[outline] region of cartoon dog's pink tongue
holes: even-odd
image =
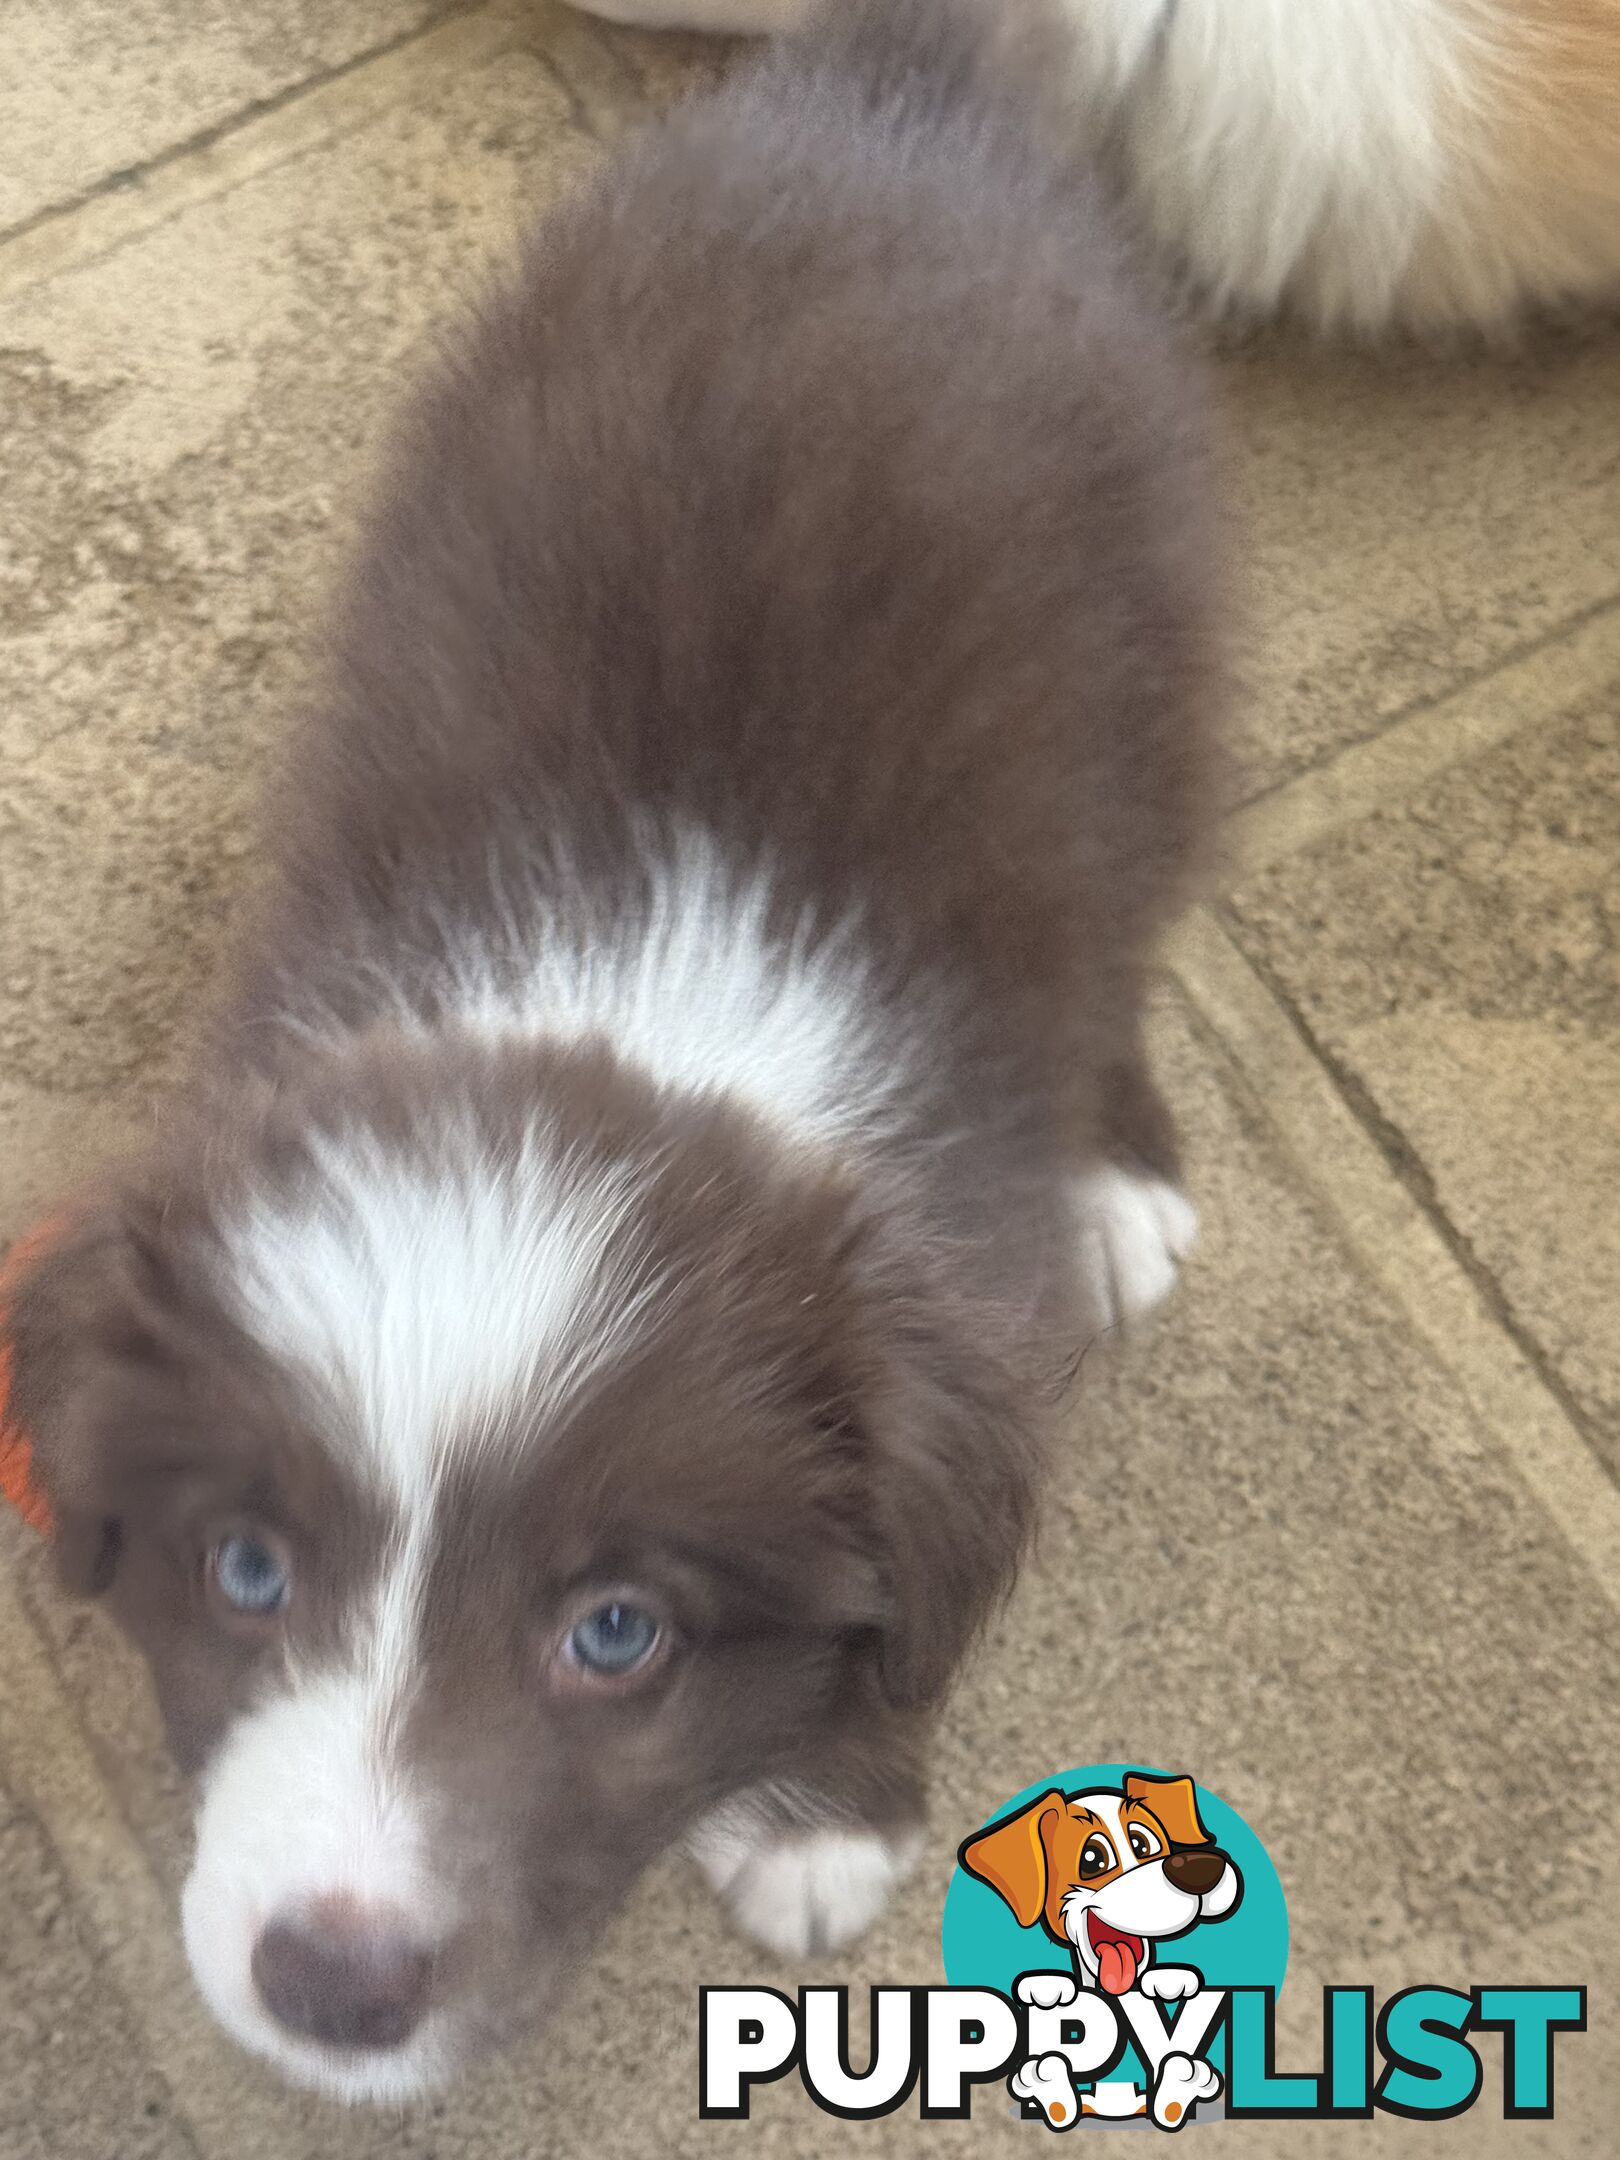
[[[1113,1995],[1122,1995],[1133,1986],[1142,1957],[1144,1946],[1141,1938],[1110,1928],[1092,1909],[1086,1916],[1089,1940],[1098,1960],[1098,1979],[1103,1990]]]

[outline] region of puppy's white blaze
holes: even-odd
[[[259,1934],[270,1919],[295,1919],[315,1900],[336,1895],[398,1911],[413,1937],[429,1948],[448,1940],[459,1919],[456,1901],[433,1862],[434,1829],[399,1754],[400,1723],[412,1697],[420,1594],[432,1531],[432,1512],[423,1507],[401,1519],[366,1607],[356,1613],[339,1663],[308,1673],[289,1663],[282,1690],[233,1725],[207,1773],[196,1823],[196,1853],[183,1898],[184,1937],[199,1987],[226,2028],[294,2079],[348,2099],[404,2099],[441,2079],[455,2065],[455,2032],[437,2011],[404,2046],[355,2063],[287,2032],[270,2017],[252,1982],[252,1956]]]
[[[435,1517],[430,1505],[415,1506],[398,1527],[356,1650],[362,1712],[368,1727],[368,1744],[379,1760],[386,1759],[398,1741],[402,1722],[414,1689],[418,1666],[417,1649],[423,1595]]]
[[[430,1828],[394,1757],[391,1728],[398,1706],[395,1629],[390,1584],[381,1589],[356,1667],[309,1676],[234,1724],[208,1773],[196,1825],[196,1853],[182,1900],[185,1941],[197,1983],[218,2018],[243,2044],[275,2061],[287,2075],[346,2097],[401,2098],[436,2080],[448,2065],[447,2032],[433,2016],[407,2045],[363,2066],[350,2065],[277,2026],[256,1993],[252,1975],[253,1946],[270,1919],[295,1919],[315,1899],[337,1894],[397,1910],[424,1946],[444,1941],[456,1922],[455,1906],[432,1865]]]
[[[225,1233],[230,1283],[246,1326],[269,1351],[305,1377],[337,1417],[329,1441],[349,1450],[409,1518],[427,1507],[450,1454],[485,1444],[502,1428],[501,1413],[521,1403],[532,1422],[563,1409],[633,1341],[657,1296],[630,1226],[639,1184],[632,1166],[588,1167],[536,1132],[505,1157],[451,1130],[407,1154],[362,1131],[316,1142],[308,1178],[290,1195],[255,1194]]]
[[[281,1691],[233,1725],[206,1779],[184,1905],[187,1945],[201,1989],[226,2027],[293,2077],[351,2097],[402,2097],[436,2079],[450,2058],[442,2014],[402,2048],[359,2068],[278,2028],[257,1997],[250,1963],[263,1926],[333,1894],[395,1908],[425,1946],[442,1941],[456,1922],[453,1902],[432,1863],[430,1827],[401,1767],[399,1740],[418,1675],[421,1604],[436,1533],[437,1498],[448,1465],[501,1430],[500,1412],[520,1402],[532,1421],[573,1402],[644,1324],[659,1288],[633,1231],[639,1172],[588,1165],[537,1130],[507,1154],[494,1155],[451,1122],[396,1150],[364,1131],[316,1140],[305,1180],[288,1194],[257,1193],[222,1233],[237,1308],[256,1339],[309,1383],[330,1415],[325,1434],[387,1501],[393,1526],[372,1591],[329,1670],[288,1668]]]
[[[432,1941],[449,1915],[430,1864],[427,1826],[395,1763],[389,1731],[396,1706],[385,1671],[367,1670],[319,1674],[235,1722],[208,1772],[198,1821],[195,1872],[262,1921],[295,1911],[312,1899],[337,1893],[399,1908]]]

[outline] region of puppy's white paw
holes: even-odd
[[[1149,2111],[1155,2124],[1162,2129],[1173,2131],[1183,2126],[1198,2100],[1213,2099],[1221,2090],[1220,2076],[1208,2061],[1196,2060],[1180,2052],[1170,2052],[1164,2057],[1153,2089]]]
[[[1180,1264],[1196,1241],[1199,1217],[1181,1190],[1147,1172],[1137,1172],[1115,1163],[1102,1161],[1075,1178],[1072,1189],[1078,1228],[1082,1282],[1104,1324],[1112,1327],[1141,1318],[1165,1300],[1177,1282]]]
[[[1072,2128],[1080,2118],[1081,2111],[1069,2065],[1062,2054],[1054,2052],[1024,2062],[1008,2079],[1008,2092],[1015,2100],[1038,2105],[1049,2129],[1061,2131]]]
[[[1065,2007],[1078,1999],[1078,1984],[1072,1976],[1059,1972],[1033,1972],[1020,1975],[1015,1984],[1015,1991],[1019,1999],[1025,2003],[1044,2010]]]
[[[1200,1991],[1202,1984],[1199,1974],[1192,1968],[1168,1966],[1150,1966],[1138,1976],[1136,1984],[1141,1993],[1161,2002],[1189,1999]]]
[[[863,1933],[879,1915],[892,1893],[916,1862],[922,1843],[920,1831],[886,1835],[852,1827],[813,1829],[775,1828],[750,1832],[724,1810],[691,1838],[692,1855],[744,1934],[783,1959],[837,1951]]]

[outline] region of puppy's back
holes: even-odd
[[[1216,659],[1199,404],[1131,274],[1097,188],[1045,124],[1044,10],[951,0],[852,0],[631,144],[540,236],[521,278],[489,305],[415,415],[343,626],[337,701],[304,747],[291,879],[312,938],[328,936],[340,864],[366,861],[371,879],[451,880],[472,857],[532,865],[540,836],[557,837],[570,865],[623,862],[628,825],[699,826],[738,858],[782,865],[801,902],[859,906],[914,952],[948,930],[957,962],[997,995],[1085,993],[1084,969],[1130,958],[1162,914],[1197,838]]]

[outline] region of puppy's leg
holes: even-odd
[[[897,1717],[868,1730],[797,1775],[784,1777],[737,1794],[706,1817],[689,1837],[688,1849],[741,1932],[780,1957],[792,1959],[840,1950],[873,1924],[920,1854],[924,1805],[922,1738],[913,1720]]]
[[[1103,1075],[1103,1096],[1097,1111],[1085,1121],[1083,1161],[1072,1182],[1082,1284],[1096,1324],[1107,1329],[1144,1317],[1169,1295],[1198,1233],[1198,1216],[1182,1187],[1174,1124],[1139,1051]]]

